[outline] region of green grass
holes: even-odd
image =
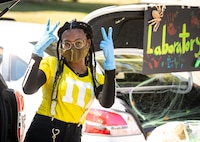
[[[79,20],[83,19],[86,15],[94,10],[107,6],[114,5],[118,5],[131,3],[131,2],[135,0],[109,0],[109,4],[108,2],[107,4],[108,0],[101,0],[90,2],[93,0],[81,0],[77,3],[71,2],[72,1],[58,2],[28,2],[24,0],[25,1],[21,1],[2,17],[5,17],[14,18],[16,21],[29,22],[46,24],[47,20],[50,19],[52,24],[57,23],[55,22],[60,21],[62,25],[65,21],[72,21],[70,20],[77,18],[75,19]]]

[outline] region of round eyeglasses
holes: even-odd
[[[66,41],[62,42],[62,47],[66,50],[68,50],[72,48],[73,45],[76,49],[80,49],[84,47],[86,43],[85,44],[86,40],[80,39],[77,40],[73,41],[74,42],[68,41]]]

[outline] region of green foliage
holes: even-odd
[[[44,11],[66,11],[77,12],[81,12],[88,13],[96,9],[106,6],[110,5],[112,4],[88,3],[83,3],[65,2],[58,1],[44,2],[38,2],[26,1],[22,1],[17,4],[19,5],[17,5],[10,10],[13,11],[23,12]]]
[[[82,0],[78,0],[78,2],[73,2],[73,0],[25,0],[21,0],[18,4],[14,6],[11,10],[4,15],[3,18],[11,18],[17,20],[15,21],[28,22],[46,24],[46,20],[51,19],[52,24],[58,22],[56,21],[61,21],[61,25],[67,21],[71,21],[73,19],[81,20],[82,19],[89,13],[95,10],[103,7],[126,2],[126,4],[129,0],[124,1],[122,0],[116,0],[118,1],[112,0],[109,1],[105,0],[97,0],[99,1],[93,0]],[[10,6],[8,5],[0,5],[0,10],[4,10],[2,9]]]

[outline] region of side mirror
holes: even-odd
[[[10,6],[6,7],[5,9],[1,11],[0,16],[1,17],[7,12],[21,0],[0,0],[0,3],[1,5],[7,3],[11,3]]]

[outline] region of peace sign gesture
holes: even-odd
[[[46,28],[45,34],[53,34],[53,33],[59,25],[60,22],[57,22],[55,26],[50,30],[50,20],[48,20]]]
[[[61,22],[57,22],[55,26],[51,29],[50,28],[50,20],[48,20],[45,33],[42,38],[38,41],[34,48],[33,53],[37,54],[38,56],[43,57],[43,53],[46,48],[53,42],[57,40],[57,38],[53,33],[59,25],[60,23]]]
[[[108,31],[108,35],[107,35],[104,27],[101,27],[101,31],[103,39],[100,43],[100,49],[102,49],[105,57],[104,68],[107,70],[112,70],[116,68],[115,64],[114,55],[114,46],[112,36],[112,31],[113,31],[112,27],[109,27]]]

